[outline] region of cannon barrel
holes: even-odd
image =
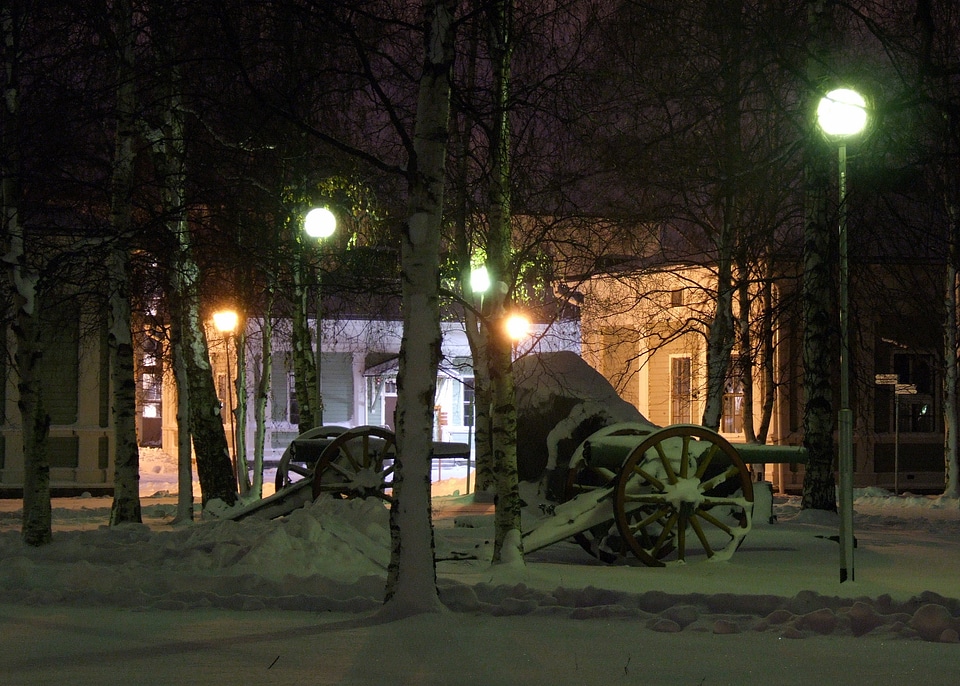
[[[604,468],[616,471],[649,434],[637,433],[626,435],[609,435],[599,432],[586,440],[583,445],[583,458],[586,465],[596,468]],[[805,464],[807,460],[806,450],[801,446],[760,444],[754,443],[730,443],[745,464]]]

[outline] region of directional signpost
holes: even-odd
[[[894,466],[894,490],[895,494],[899,494],[899,441],[900,419],[900,397],[903,395],[916,395],[918,391],[915,384],[900,383],[899,378],[897,374],[875,374],[875,383],[878,385],[890,385],[894,386],[895,398],[895,443]]]

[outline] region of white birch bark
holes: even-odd
[[[0,133],[3,137],[0,152],[0,189],[2,193],[3,249],[2,260],[10,282],[12,297],[12,326],[16,339],[15,365],[17,374],[24,461],[22,536],[26,544],[37,546],[49,543],[52,539],[49,463],[46,450],[50,420],[43,408],[42,390],[36,374],[41,352],[39,344],[38,272],[28,264],[24,226],[20,223],[21,185],[19,122],[19,45],[17,39],[25,19],[17,10],[24,10],[15,3],[4,3],[0,9],[0,27],[3,39],[4,63],[3,103],[0,107]]]
[[[512,255],[512,238],[509,99],[512,51],[512,0],[495,0],[489,4],[488,12],[495,120],[490,130],[490,160],[491,174],[488,190],[490,231],[487,248],[489,265],[498,288],[494,289],[494,330],[487,333],[487,349],[492,399],[491,428],[497,498],[493,562],[523,562],[520,514],[521,508],[517,462],[517,407],[512,365],[512,341],[505,330],[507,294],[503,285],[507,281]]]
[[[136,431],[136,393],[129,285],[129,252],[127,246],[132,226],[132,194],[134,181],[136,96],[134,74],[134,37],[131,0],[117,0],[113,7],[113,29],[118,42],[117,69],[117,123],[111,187],[111,224],[114,234],[114,244],[110,251],[108,262],[110,274],[110,315],[109,340],[111,351],[111,377],[113,385],[113,413],[115,442],[114,495],[110,518],[110,525],[141,521],[141,505],[139,495],[139,450]]]
[[[442,218],[450,100],[450,76],[453,59],[455,0],[424,0],[425,56],[414,131],[413,154],[408,172],[410,185],[409,216],[402,239],[402,271],[403,332],[398,379],[397,433],[398,464],[394,484],[394,499],[390,514],[392,551],[383,613],[395,617],[442,610],[436,583],[430,492],[430,474],[434,400],[441,343],[439,297],[439,243]]]
[[[245,438],[247,421],[246,354],[247,338],[245,329],[246,319],[240,324],[234,341],[236,357],[236,371],[235,388],[236,406],[234,410],[234,449],[238,474],[238,484],[240,496],[244,497],[248,495],[251,489],[248,466],[246,442]]]

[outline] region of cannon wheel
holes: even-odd
[[[585,466],[582,443],[571,458],[569,475],[563,500],[569,500],[582,493],[598,489],[612,489],[618,473],[606,468]],[[608,564],[614,563],[627,552],[623,544],[614,520],[574,535],[574,540],[590,555]],[[588,440],[609,436],[647,436],[657,430],[646,424],[631,423],[614,424],[603,428],[592,434]]]
[[[395,467],[395,434],[387,429],[374,426],[362,426],[345,431],[336,437],[324,450],[319,458],[314,472],[313,487],[314,500],[324,494],[345,499],[359,497],[376,497],[388,502],[392,502],[390,483]]]
[[[293,440],[282,455],[277,468],[275,483],[276,491],[280,491],[294,482],[313,474],[313,466],[309,466],[301,461],[296,461]],[[308,430],[296,437],[305,439],[330,437],[339,435],[348,429],[340,426],[320,426]]]
[[[641,561],[650,566],[664,566],[664,559],[676,552],[676,559],[683,563],[692,549],[711,558],[727,559],[735,551],[750,528],[753,503],[752,483],[749,472],[733,446],[720,435],[704,427],[695,425],[674,425],[653,433],[640,444],[624,462],[617,480],[614,507],[617,526],[624,542]]]

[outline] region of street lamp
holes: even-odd
[[[323,411],[321,369],[322,341],[322,302],[321,265],[318,265],[315,271],[316,289],[316,333],[315,356],[316,391],[316,406],[314,414],[314,424],[318,427],[323,425]],[[336,230],[337,220],[332,211],[325,207],[319,207],[309,210],[304,218],[303,225],[304,233],[308,236],[317,240],[319,245],[321,240],[331,237]]]
[[[838,417],[839,451],[840,555],[840,581],[854,581],[853,498],[853,419],[850,403],[850,372],[848,268],[846,182],[846,139],[862,132],[867,122],[866,101],[858,92],[843,88],[831,91],[822,98],[817,109],[818,124],[826,136],[838,144],[839,164],[838,219],[840,274],[840,318],[841,396]]]
[[[481,297],[490,289],[491,283],[489,272],[485,266],[481,266],[472,270],[470,276],[470,283],[471,291],[475,294],[479,294]]]
[[[510,339],[515,343],[520,341],[528,334],[530,326],[529,318],[521,314],[515,313],[508,316],[505,322],[506,332]]]
[[[226,385],[228,404],[228,414],[230,418],[230,432],[232,460],[235,476],[241,484],[236,446],[235,421],[232,413],[234,405],[232,389],[232,374],[230,362],[230,340],[238,324],[238,316],[236,312],[231,310],[224,310],[213,313],[213,319],[214,327],[223,335],[227,372]]]

